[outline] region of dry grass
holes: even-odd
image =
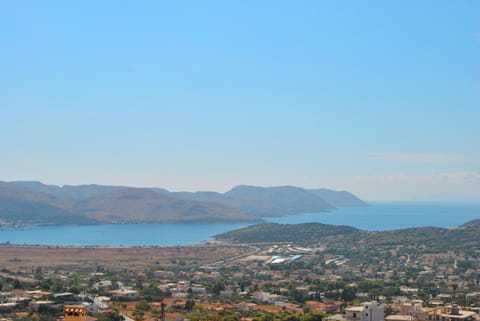
[[[30,270],[34,267],[40,267],[61,268],[72,271],[91,271],[99,266],[111,271],[121,271],[125,270],[142,271],[153,266],[166,267],[178,266],[180,264],[184,268],[201,266],[206,264],[249,252],[252,249],[236,246],[225,246],[209,245],[166,247],[71,247],[37,246],[0,245],[0,268],[6,268],[13,271],[24,270]]]

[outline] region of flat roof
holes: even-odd
[[[387,321],[409,321],[413,320],[412,316],[410,315],[388,315],[390,316],[386,316],[385,319]]]
[[[346,311],[353,312],[361,312],[365,309],[364,308],[363,306],[355,306],[347,308],[346,307]]]

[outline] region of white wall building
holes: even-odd
[[[380,307],[376,301],[369,302],[365,302],[358,306],[354,306],[346,308],[346,319],[349,321],[384,321],[384,314],[383,307]]]

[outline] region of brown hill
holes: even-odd
[[[8,226],[12,224],[17,225],[33,225],[44,224],[52,225],[59,224],[63,225],[70,224],[91,224],[98,223],[93,219],[87,218],[74,210],[74,203],[66,199],[62,199],[52,195],[34,191],[21,186],[16,186],[10,183],[0,182],[0,227],[4,224]]]
[[[337,206],[357,206],[366,204],[348,192],[337,192],[324,189],[310,190],[292,186],[267,187],[245,186],[238,186],[225,193],[209,192],[173,192],[160,188],[135,188],[120,186],[94,185],[62,186],[48,185],[35,181],[0,182],[0,225],[72,224],[92,224],[97,219],[104,223],[127,222],[232,222],[258,221],[261,216],[278,216],[312,212],[330,211]]]
[[[237,209],[231,208],[218,204],[186,200],[181,200],[162,195],[147,189],[131,188],[126,188],[121,190],[116,191],[95,197],[82,201],[77,204],[77,209],[89,217],[104,222],[122,223],[125,222],[190,222],[209,223],[251,221],[258,221],[257,216],[246,214]]]
[[[225,195],[235,200],[236,206],[246,212],[256,214],[262,216],[278,216],[312,212],[322,212],[332,210],[336,208],[323,199],[309,192],[302,188],[293,186],[263,187],[240,185],[225,193]]]

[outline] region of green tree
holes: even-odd
[[[322,321],[322,317],[328,316],[326,314],[322,314],[309,312],[310,313],[305,314],[301,317],[301,321]]]
[[[225,284],[223,280],[218,280],[216,281],[215,281],[211,288],[211,292],[217,295],[219,295],[220,291],[226,290],[225,289]]]
[[[196,303],[192,300],[190,299],[186,301],[185,306],[185,310],[190,311],[192,311],[195,304]]]
[[[355,299],[356,293],[356,292],[355,288],[347,286],[347,287],[344,288],[341,295],[342,301],[347,302],[351,302]]]
[[[141,300],[136,304],[135,309],[141,311],[149,311],[151,308],[149,304],[144,300]]]

